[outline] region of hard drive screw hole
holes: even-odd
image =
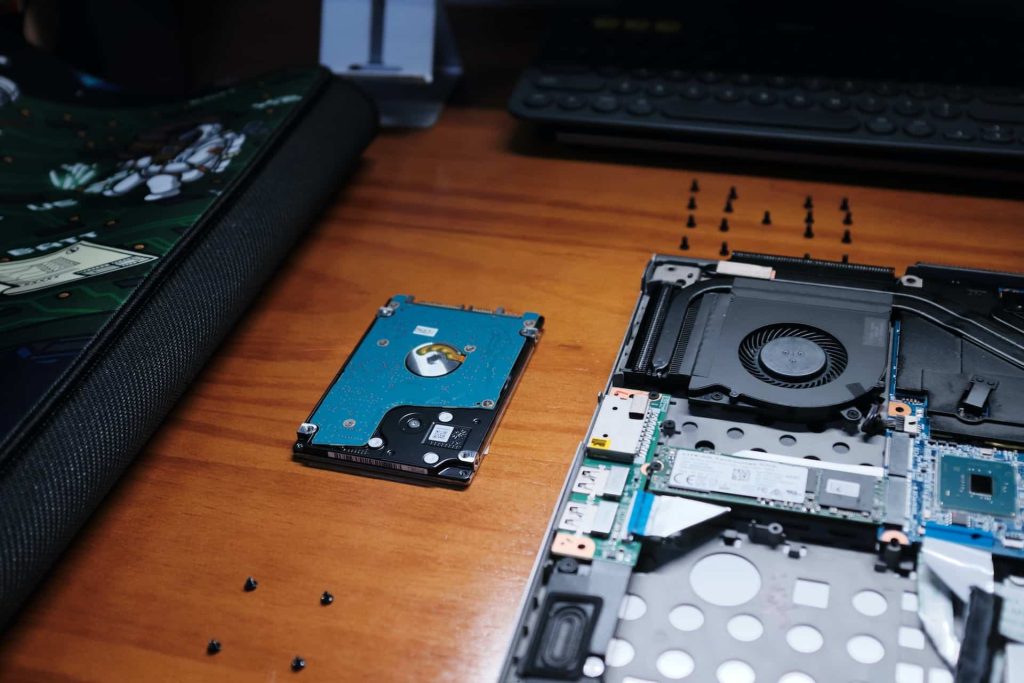
[[[475,351],[476,350],[476,346],[471,344],[470,345],[466,345],[464,348],[465,353],[471,353]]]
[[[355,420],[350,418],[351,419],[347,419],[342,423],[344,428],[351,428],[355,426],[356,425],[356,421]]]
[[[494,406],[495,404],[493,400],[492,400],[487,399],[482,402],[482,406],[485,408],[490,408]]]
[[[384,347],[388,346],[389,342],[387,339],[379,339],[376,344],[380,347]]]

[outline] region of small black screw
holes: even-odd
[[[690,192],[695,193],[700,191],[700,189],[699,184],[697,179],[693,179],[691,183],[690,190]]]
[[[327,606],[331,605],[334,601],[334,596],[330,592],[325,590],[322,594],[320,598],[320,604],[323,606]]]
[[[761,223],[766,226],[770,226],[772,224],[771,215],[769,210],[765,210]]]
[[[805,200],[804,204],[804,208],[809,211],[814,208],[813,207],[813,201],[812,196],[808,195]]]
[[[695,217],[691,214],[690,214],[687,219],[686,226],[688,228],[695,228],[696,226],[696,222]]]
[[[844,244],[848,244],[852,243],[852,238],[850,229],[845,229],[841,241]]]
[[[730,227],[729,223],[727,218],[723,217],[720,223],[719,230],[722,232],[728,232]]]
[[[855,408],[849,408],[842,413],[848,420],[852,421],[859,420],[862,416],[861,412]]]
[[[683,236],[679,246],[680,250],[689,250],[690,246],[688,241],[688,237]]]
[[[847,212],[849,211],[849,201],[847,197],[843,197],[841,201],[840,207],[840,211]]]
[[[306,661],[301,656],[295,656],[291,662],[291,668],[293,672],[298,672],[302,670],[306,667]]]
[[[732,201],[728,199],[723,209],[724,214],[725,213],[732,213],[733,211]]]
[[[731,186],[729,191],[728,198],[729,202],[733,200],[738,199],[738,194],[735,186]]]
[[[691,211],[696,210],[697,208],[695,197],[691,196],[689,199],[687,206],[687,209]]]
[[[812,228],[812,226],[809,222],[805,227],[804,238],[811,239],[815,236]]]
[[[853,224],[852,213],[847,211],[843,219],[842,224],[848,226]]]
[[[719,253],[722,256],[729,256],[729,248],[727,242],[723,240]]]
[[[251,592],[255,590],[258,586],[258,581],[254,577],[250,576],[246,580],[243,587],[246,592]]]
[[[803,257],[804,260],[811,260],[811,256],[810,253],[805,253]]]
[[[814,221],[813,211],[809,210],[806,215],[804,221],[807,224],[812,224],[816,221]]]
[[[216,639],[211,639],[207,645],[206,651],[208,655],[214,655],[220,652],[222,648],[220,641]]]
[[[849,255],[844,253],[842,256],[842,263],[849,263]]]

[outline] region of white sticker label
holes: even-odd
[[[435,328],[421,325],[417,325],[413,330],[413,334],[422,336],[431,337],[435,337],[439,329]]]
[[[7,295],[14,295],[67,284],[83,279],[104,275],[154,260],[156,256],[85,242],[80,242],[64,249],[42,256],[4,263],[0,263],[0,291]]]
[[[446,443],[455,429],[451,426],[447,425],[435,424],[429,434],[428,441],[443,443]]]
[[[860,492],[860,484],[853,482],[835,479],[828,479],[826,486],[826,492],[833,494],[855,498],[859,498]]]
[[[671,485],[678,488],[715,492],[794,503],[804,502],[808,472],[806,468],[765,461],[761,461],[721,455],[713,453],[679,450],[676,454],[671,477]]]

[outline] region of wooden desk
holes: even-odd
[[[750,177],[522,154],[510,146],[518,127],[504,112],[491,108],[451,108],[432,131],[384,135],[371,146],[362,170],[287,263],[0,642],[0,681],[257,680],[488,681],[498,673],[526,582],[576,445],[582,437],[634,304],[642,269],[653,251],[676,252],[682,234],[688,236],[693,256],[716,258],[723,239],[733,248],[887,264],[902,268],[919,258],[996,269],[1024,269],[1024,203]],[[292,436],[382,303],[393,293],[412,293],[422,299],[542,312],[547,329],[475,482],[465,493],[423,488],[301,467],[290,460]],[[739,190],[729,233],[717,231],[729,186]],[[850,197],[853,244],[841,244],[840,197]],[[699,178],[695,229],[684,229],[690,182]],[[814,195],[815,238],[803,238],[804,196]],[[307,670],[293,675],[288,665],[295,654],[307,658]],[[248,574],[260,580],[259,590],[246,594],[241,587]],[[224,643],[220,655],[205,655],[208,638]],[[324,588],[337,596],[330,608],[318,604]],[[772,210],[773,226],[760,225],[765,208]]]

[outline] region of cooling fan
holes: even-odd
[[[833,336],[822,330],[797,324],[778,324],[764,327],[748,335],[741,344],[739,350],[740,362],[749,373],[761,380],[772,385],[793,389],[811,388],[827,384],[841,376],[848,363],[848,355],[843,345]]]
[[[846,407],[870,405],[883,387],[888,360],[891,300],[887,292],[845,290],[806,284],[774,282],[770,289],[760,282],[736,282],[730,294],[717,296],[715,302],[700,302],[715,309],[695,341],[699,344],[689,369],[688,395],[691,401],[752,408],[778,416],[805,419],[830,419]]]

